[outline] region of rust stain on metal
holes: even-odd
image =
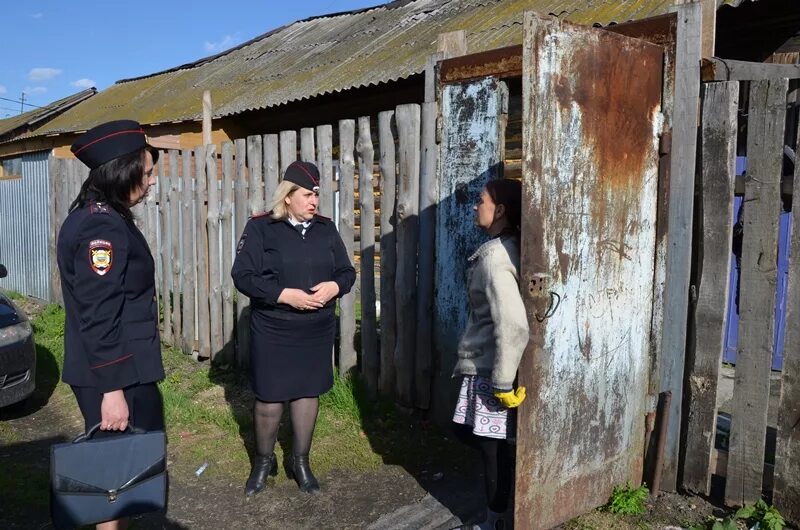
[[[440,72],[440,80],[444,83],[450,83],[490,76],[501,78],[522,75],[522,45],[517,45],[475,54],[467,55],[441,61]]]

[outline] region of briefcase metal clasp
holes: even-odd
[[[107,493],[108,497],[108,501],[109,503],[113,503],[117,501],[118,495],[118,494],[117,490],[109,490]]]

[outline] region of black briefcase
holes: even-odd
[[[57,529],[67,529],[122,518],[153,511],[165,510],[167,483],[165,454],[166,446],[165,432],[161,431],[146,432],[132,426],[124,433],[114,436],[95,438],[99,424],[71,442],[55,444],[51,447],[50,474],[51,498],[51,513],[54,525]]]

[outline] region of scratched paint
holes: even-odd
[[[439,376],[443,381],[449,378],[456,360],[456,351],[458,340],[466,325],[468,306],[466,287],[466,273],[467,259],[486,238],[475,226],[472,206],[476,203],[482,188],[488,180],[501,176],[501,166],[508,95],[505,84],[491,77],[467,83],[448,85],[443,88],[442,107],[441,177],[439,187],[439,203],[437,208],[436,251],[435,344],[440,357]],[[451,400],[444,399],[440,402],[451,404]]]
[[[612,34],[530,16],[526,19],[523,68],[524,112],[523,123],[523,287],[532,327],[532,340],[520,373],[520,383],[529,386],[530,403],[521,410],[518,449],[518,528],[548,528],[605,502],[613,485],[641,479],[656,239],[657,170],[661,91],[661,50],[653,45]],[[535,315],[543,315],[555,299],[561,301],[552,316],[540,324]]]

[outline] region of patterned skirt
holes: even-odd
[[[460,390],[453,418],[455,423],[468,425],[472,426],[472,431],[475,435],[499,439],[513,438],[515,429],[513,425],[514,414],[509,414],[510,410],[502,406],[494,395],[490,379],[480,376],[464,376]]]

